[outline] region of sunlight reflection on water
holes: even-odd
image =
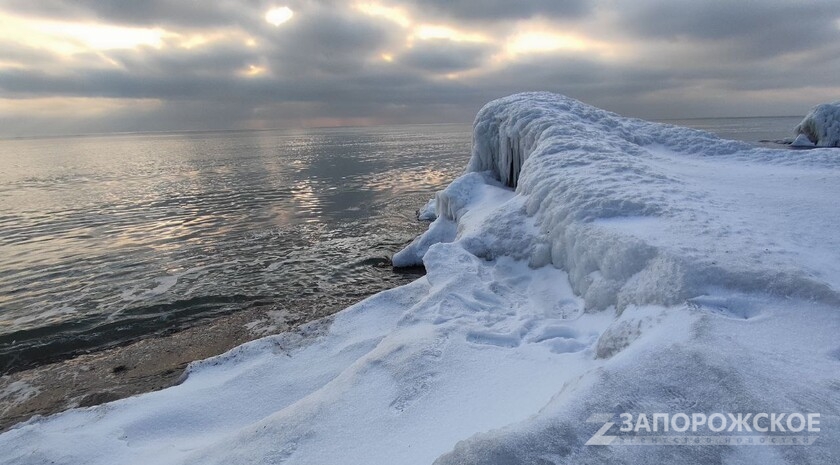
[[[414,211],[462,171],[469,154],[470,128],[462,124],[287,132],[279,131],[125,135],[0,141],[0,163],[7,168],[0,173],[0,370],[80,350],[100,347],[164,330],[189,325],[202,318],[251,306],[315,296],[344,303],[409,281],[417,276],[393,273],[385,259],[424,227],[414,220]]]

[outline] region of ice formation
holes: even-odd
[[[832,103],[820,104],[813,108],[804,118],[794,130],[797,135],[805,135],[810,142],[819,147],[840,147],[840,101]]]
[[[529,260],[534,267],[550,263],[568,272],[575,292],[584,297],[589,308],[602,309],[615,304],[620,310],[630,304],[676,304],[713,288],[727,288],[744,292],[761,291],[834,303],[839,303],[840,266],[825,274],[809,257],[811,250],[828,245],[840,248],[840,240],[829,238],[830,244],[821,243],[824,233],[840,222],[840,214],[831,208],[836,188],[823,182],[825,170],[835,170],[840,163],[832,152],[779,155],[779,151],[757,149],[740,142],[721,140],[705,132],[625,118],[554,94],[520,94],[488,104],[476,117],[473,150],[466,174],[436,196],[438,218],[426,233],[394,257],[395,266],[421,264],[424,251],[435,242],[450,242],[460,235],[460,243],[474,255],[490,259],[502,255]],[[516,196],[504,211],[475,229],[455,233],[460,219],[498,201],[498,183],[516,190]],[[816,182],[804,190],[789,192],[788,187],[801,184],[803,175]],[[811,211],[818,208],[828,213],[823,219],[811,218]],[[799,221],[778,222],[775,214]]]
[[[417,211],[418,220],[425,221],[432,221],[437,218],[436,207],[436,199],[430,199],[424,207]]]
[[[624,118],[558,95],[529,92],[491,102],[478,113],[469,169],[422,210],[436,215],[427,232],[393,257],[396,265],[424,264],[428,274],[411,284],[379,294],[297,332],[258,340],[218,357],[193,364],[183,384],[162,391],[31,421],[0,435],[0,462],[12,464],[217,463],[361,464],[529,464],[542,463],[831,464],[840,454],[840,239],[836,233],[840,212],[836,199],[840,177],[840,158],[828,148],[803,151],[760,149],[693,130]],[[800,412],[821,414],[819,438],[810,446],[587,446],[606,419],[617,422],[621,412],[684,414]]]
[[[812,148],[816,145],[804,134],[800,133],[790,142],[792,147],[803,148]]]

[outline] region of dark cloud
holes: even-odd
[[[840,18],[840,11],[835,0],[821,0],[805,2],[772,0],[735,2],[727,0],[674,0],[670,1],[650,0],[629,2],[618,1],[613,4],[619,14],[621,27],[641,37],[675,40],[683,39],[705,41],[705,47],[716,47],[721,55],[733,55],[739,58],[765,58],[812,48],[829,46],[834,48],[840,40],[840,29],[835,21]]]
[[[137,51],[116,51],[109,54],[111,58],[120,65],[120,69],[115,71],[147,78],[152,77],[162,77],[167,78],[180,75],[195,80],[205,77],[220,76],[233,76],[245,69],[252,64],[258,64],[260,60],[260,55],[257,50],[240,45],[222,43],[193,49],[176,48],[166,53],[159,53],[156,49],[147,47]]]
[[[217,92],[232,92],[232,81],[219,76],[196,78],[188,74],[173,75],[168,77],[159,76],[139,75],[117,70],[93,69],[57,74],[34,70],[26,70],[10,69],[0,74],[0,88],[7,93],[43,97],[66,96],[77,97],[138,98],[169,99],[198,99]]]
[[[472,21],[503,21],[530,18],[536,16],[567,18],[577,18],[585,15],[591,11],[593,2],[589,2],[585,0],[523,0],[519,1],[507,0],[426,0],[421,2],[416,2],[416,7],[421,10],[461,20]]]
[[[216,0],[212,1],[196,0],[75,0],[71,1],[65,0],[0,0],[0,9],[17,13],[62,20],[96,20],[123,25],[142,26],[179,26],[202,27],[240,24],[258,19],[263,11],[262,6],[268,2],[257,0]]]
[[[56,62],[56,58],[55,54],[45,50],[13,42],[8,42],[0,41],[0,61],[7,61],[28,68],[37,68],[42,69]],[[86,56],[79,56],[80,61],[85,61]],[[0,77],[4,71],[0,70]]]
[[[278,28],[267,24],[261,25],[261,30],[264,51],[274,71],[287,76],[299,76],[302,80],[311,79],[325,73],[338,75],[352,73],[361,71],[369,60],[389,44],[399,39],[401,32],[395,24],[359,14],[352,11],[320,6],[313,6],[295,15],[294,19]]]
[[[464,42],[455,42],[444,39],[434,39],[419,42],[413,47],[398,57],[398,62],[407,66],[436,73],[445,73],[466,70],[477,67],[488,57],[492,50],[487,44]]]

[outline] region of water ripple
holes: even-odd
[[[294,133],[280,131],[122,136],[0,141],[0,163],[11,168],[0,175],[0,373],[194,324],[203,318],[258,305],[316,297],[326,301],[359,298],[417,277],[392,272],[387,258],[422,228],[414,220],[414,210],[461,171],[469,151],[469,128],[464,126],[421,126],[396,128],[324,130]]]

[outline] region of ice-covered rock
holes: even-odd
[[[434,202],[437,218],[432,223],[426,233],[418,237],[404,249],[393,256],[392,262],[395,267],[419,266],[423,264],[422,258],[432,244],[444,242],[450,242],[455,239],[457,231],[457,225],[463,214],[470,210],[472,205],[484,200],[484,191],[492,191],[495,183],[480,173],[471,173],[457,179],[446,188],[438,193],[430,203]],[[428,209],[428,205],[424,209]]]
[[[808,251],[829,244],[840,249],[840,241],[820,233],[840,223],[840,214],[829,205],[836,196],[834,186],[820,182],[825,172],[836,172],[840,162],[830,153],[785,153],[724,140],[705,132],[622,117],[555,94],[527,92],[486,104],[475,119],[472,153],[466,175],[451,185],[460,187],[470,178],[470,188],[449,188],[438,196],[438,218],[425,236],[396,257],[401,264],[411,250],[409,264],[419,264],[423,250],[435,241],[439,223],[456,223],[475,205],[487,205],[474,173],[485,173],[516,193],[516,206],[483,222],[478,235],[457,226],[459,242],[477,256],[528,258],[535,267],[549,263],[568,272],[575,291],[584,297],[589,309],[649,304],[673,305],[717,287],[750,292],[757,290],[830,302],[840,302],[840,295],[833,285],[840,284],[838,273],[825,274]],[[774,214],[797,220],[776,225]],[[535,224],[535,234],[520,230],[518,225]],[[826,217],[812,217],[812,209],[826,211]]]
[[[821,147],[840,147],[840,101],[837,102],[821,104],[814,107],[797,126],[794,131],[799,135],[805,135],[812,144]]]

